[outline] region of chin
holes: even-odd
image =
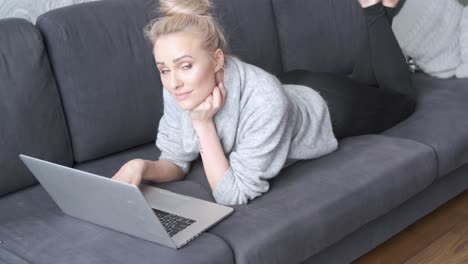
[[[193,110],[196,106],[193,102],[188,102],[182,101],[184,102],[179,102],[178,105],[181,110],[185,111],[189,111]]]

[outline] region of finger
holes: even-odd
[[[219,107],[221,105],[222,101],[220,89],[216,86],[213,91],[212,93],[213,97],[213,104],[215,108]]]
[[[219,103],[219,107],[222,107],[224,104],[225,100],[225,96],[223,92],[223,88],[220,86],[221,84],[220,82],[220,85],[218,85],[218,89],[220,97]]]
[[[203,110],[205,105],[206,105],[206,102],[210,99],[208,99],[209,97],[210,96],[207,97],[199,104],[193,109],[192,108],[192,112],[195,112]]]
[[[206,112],[212,109],[213,107],[213,102],[211,99],[210,101],[206,101],[203,105],[203,107],[202,111]]]
[[[212,95],[209,95],[204,101],[197,106],[194,110],[199,112],[203,112],[209,110],[211,108],[212,100],[213,102]]]
[[[116,175],[113,177],[111,178],[116,181],[125,183],[127,182],[125,178],[120,175]]]
[[[112,179],[119,182],[122,182],[122,179],[118,177],[113,177]]]
[[[210,94],[205,100],[205,102],[212,102],[213,100],[213,94]]]
[[[130,184],[137,186],[139,185],[139,183],[137,179],[135,178],[137,177],[134,177],[131,182]]]
[[[222,100],[223,106],[224,104],[227,92],[225,88],[223,83],[221,81],[218,86],[220,88]]]
[[[221,93],[224,93],[225,95],[226,91],[224,84],[221,82],[218,84],[218,86],[220,89]]]

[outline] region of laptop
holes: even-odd
[[[159,244],[174,249],[180,248],[198,236],[206,230],[231,214],[234,210],[229,207],[183,195],[147,185],[136,186],[42,160],[24,155],[20,155],[21,159],[65,214],[105,227]]]

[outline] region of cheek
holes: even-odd
[[[164,76],[160,75],[160,78],[163,88],[170,90],[168,87],[169,87],[168,84],[169,84]]]
[[[192,89],[197,90],[201,93],[206,94],[206,95],[210,94],[215,85],[215,81],[214,74],[213,70],[208,67],[204,68],[193,69],[187,76],[187,84],[190,83]]]

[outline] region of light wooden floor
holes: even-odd
[[[354,264],[416,264],[468,264],[468,190],[467,190],[426,216],[404,230],[389,240],[352,263]]]

